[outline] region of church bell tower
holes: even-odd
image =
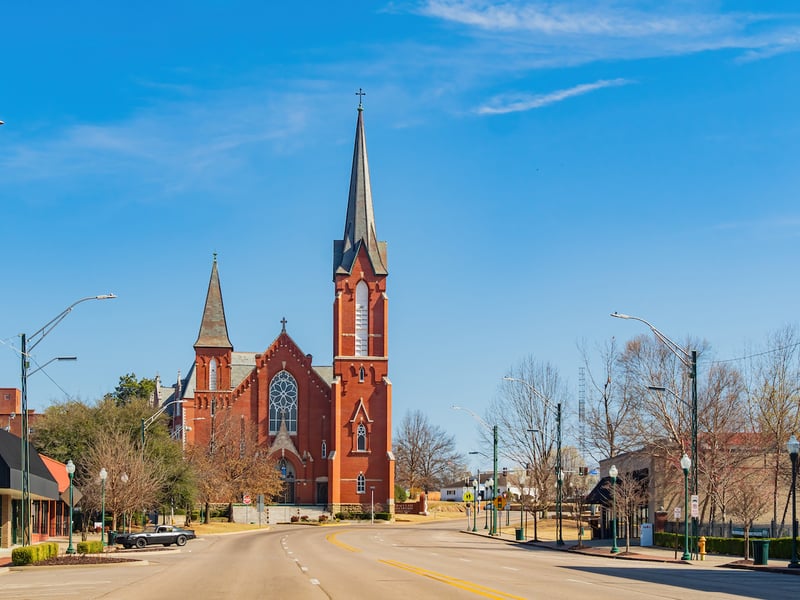
[[[363,105],[359,102],[348,200],[343,239],[333,241],[333,278],[335,289],[333,324],[333,363],[334,377],[331,392],[334,444],[335,451],[329,459],[332,485],[330,491],[332,510],[337,512],[350,506],[368,504],[374,499],[377,512],[394,512],[394,462],[391,433],[391,384],[388,378],[388,301],[386,286],[388,273],[386,241],[378,241],[374,215],[363,118]]]

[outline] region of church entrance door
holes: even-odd
[[[295,504],[295,475],[294,468],[291,463],[284,458],[281,458],[278,465],[283,481],[283,488],[279,496],[280,500],[280,504]]]
[[[316,493],[316,504],[327,504],[328,496],[328,482],[317,482]]]

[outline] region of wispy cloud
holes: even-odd
[[[4,183],[56,180],[66,181],[114,179],[124,173],[140,189],[149,190],[138,197],[155,199],[190,189],[219,188],[236,173],[249,169],[258,156],[282,154],[295,150],[305,142],[304,132],[320,123],[319,104],[330,97],[324,93],[304,95],[297,85],[293,92],[272,93],[256,89],[232,89],[214,93],[196,94],[187,99],[154,103],[114,122],[106,123],[79,123],[57,128],[45,128],[47,137],[29,136],[24,143],[10,144],[0,159],[0,169],[12,175]]]
[[[719,11],[716,3],[624,1],[601,2],[581,0],[569,2],[525,2],[514,0],[498,3],[485,0],[426,0],[418,9],[419,14],[462,28],[462,33],[481,42],[491,39],[493,44],[513,46],[520,63],[547,55],[552,64],[576,64],[611,59],[630,59],[688,54],[709,50],[732,49],[741,50],[751,60],[800,49],[797,42],[800,29],[800,18],[796,15]]]
[[[509,97],[507,96],[494,98],[487,104],[478,108],[475,112],[482,115],[492,115],[526,111],[539,108],[609,87],[623,86],[634,82],[621,78],[611,80],[600,80],[593,83],[582,84],[569,88],[545,94]]]

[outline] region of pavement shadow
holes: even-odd
[[[764,578],[766,574],[748,570],[736,571],[720,570],[719,575],[710,578],[707,571],[695,571],[661,567],[626,567],[614,560],[614,565],[607,567],[589,567],[569,565],[561,565],[567,570],[608,576],[655,584],[666,585],[687,589],[686,598],[692,598],[691,592],[705,592],[711,594],[725,594],[741,597],[744,589],[748,590],[748,598],[768,600],[783,600],[787,597],[785,590],[772,590]]]

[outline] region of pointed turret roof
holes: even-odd
[[[216,252],[213,261],[212,270],[205,305],[198,338],[193,348],[203,347],[214,348],[233,348],[228,336],[227,327],[217,267]]]
[[[374,216],[366,144],[363,121],[363,106],[359,103],[347,212],[343,239],[334,242],[334,274],[350,274],[359,249],[363,245],[366,250],[376,274],[387,275],[386,243],[377,240]]]

